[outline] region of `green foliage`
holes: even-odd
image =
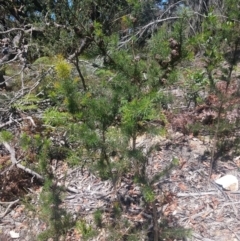
[[[47,241],[51,237],[54,241],[58,241],[60,237],[61,236],[66,234],[68,230],[74,226],[74,223],[72,219],[70,214],[66,213],[66,211],[62,208],[60,206],[62,202],[61,199],[61,188],[54,184],[52,180],[50,179],[46,179],[42,192],[40,195],[40,216],[47,224],[47,229],[38,235],[38,239],[42,241]]]
[[[48,175],[52,174],[48,171],[49,164],[49,151],[51,144],[51,140],[46,138],[42,138],[41,142],[41,149],[40,149],[38,157],[39,159],[38,167],[41,173]]]
[[[44,112],[43,117],[43,119],[46,125],[57,126],[61,126],[66,125],[66,123],[70,120],[71,116],[68,112],[61,112],[56,109],[58,108],[49,108]]]
[[[152,56],[154,56],[157,54],[158,54],[162,57],[161,58],[165,59],[169,56],[170,52],[169,44],[168,40],[170,37],[169,33],[167,30],[167,25],[163,25],[161,28],[153,37],[149,42],[149,46],[151,53]]]
[[[20,112],[38,111],[41,102],[47,98],[50,105],[40,115],[48,128],[40,134],[30,136],[24,132],[19,139],[19,143],[26,156],[31,152],[35,154],[38,161],[35,166],[47,180],[40,198],[41,206],[41,216],[49,228],[38,237],[43,241],[51,237],[56,240],[72,226],[72,219],[61,208],[62,190],[54,184],[53,175],[49,166],[49,159],[63,159],[72,165],[86,165],[90,170],[104,179],[111,179],[115,187],[125,172],[133,173],[135,180],[140,184],[146,206],[155,201],[154,184],[157,180],[169,174],[179,163],[176,157],[164,170],[153,177],[147,179],[146,170],[147,161],[154,147],[146,153],[135,144],[139,135],[146,134],[166,135],[167,118],[163,109],[168,109],[173,100],[172,96],[167,93],[178,85],[181,72],[184,76],[184,84],[178,87],[183,88],[188,102],[194,101],[195,106],[204,102],[202,91],[210,89],[216,93],[222,105],[214,107],[219,113],[217,137],[221,139],[218,143],[217,148],[228,147],[223,137],[230,136],[235,124],[229,125],[222,117],[225,98],[216,88],[216,82],[224,80],[228,85],[232,79],[232,72],[237,62],[237,51],[239,47],[239,23],[240,15],[234,0],[226,0],[224,9],[227,13],[223,19],[213,8],[207,13],[201,14],[196,18],[187,3],[176,5],[162,15],[161,20],[166,17],[167,21],[154,24],[153,20],[157,19],[159,1],[140,1],[136,0],[116,1],[86,1],[45,1],[40,5],[44,8],[39,10],[34,2],[26,5],[22,13],[27,12],[24,23],[20,23],[23,17],[16,18],[21,26],[28,24],[27,16],[39,21],[33,25],[43,29],[44,37],[35,39],[31,33],[32,59],[38,58],[33,65],[43,77],[38,87],[14,102],[13,106]],[[90,239],[96,232],[82,219],[77,222],[76,227],[84,239]],[[196,52],[202,55],[204,66],[196,69],[183,67],[183,60],[192,60]],[[181,238],[186,234],[181,229],[169,230],[164,225],[161,238]],[[64,135],[68,145],[61,147],[51,142],[50,135]],[[117,234],[120,240],[136,240],[136,230],[126,232],[126,236],[121,229]],[[170,45],[170,37],[177,41],[179,58],[176,62],[172,61],[173,51]],[[116,201],[113,205],[113,218],[121,220],[121,204]],[[93,215],[96,226],[102,227],[102,212],[98,209]],[[201,123],[195,123],[188,127],[196,136],[202,128]],[[11,133],[2,131],[0,135],[1,142],[13,140]],[[79,79],[88,81],[87,88],[82,89]],[[168,18],[168,12],[174,12],[179,19]],[[227,54],[229,66],[221,66]],[[199,22],[200,30],[193,30],[195,22]],[[12,9],[20,9],[21,1],[15,1],[16,7]],[[209,127],[203,127],[214,135],[214,122],[211,131]],[[154,127],[154,121],[162,123],[160,127]],[[2,103],[10,99],[2,96]],[[99,59],[101,64],[88,67],[93,63],[98,64]],[[4,74],[6,66],[0,68]],[[32,53],[40,48],[39,53]],[[79,69],[73,68],[78,65]]]
[[[27,133],[22,133],[21,137],[20,135],[20,139],[19,143],[22,149],[26,151],[26,150],[31,149],[33,149],[33,151],[36,151],[36,149],[40,148],[42,141],[41,135],[37,134],[34,136],[33,137],[28,135]]]
[[[124,153],[128,146],[128,138],[124,135],[119,127],[110,126],[107,130],[106,133],[106,145],[109,150],[109,153],[113,151],[117,151],[121,153]]]
[[[87,155],[85,154],[84,156],[84,150],[80,149],[77,150],[73,152],[71,151],[72,152],[68,152],[67,161],[70,165],[70,166],[74,166],[78,165],[77,166],[81,163],[82,163],[82,159]],[[85,152],[86,154],[86,151]]]
[[[170,74],[169,72],[168,78],[168,82],[166,83],[169,87],[170,86],[174,84],[179,81],[179,70],[175,69],[177,70],[172,70]]]
[[[10,142],[13,138],[13,134],[11,132],[3,130],[3,131],[0,132],[0,143],[6,142]]]
[[[6,70],[7,66],[5,65],[1,65],[0,68],[0,73],[1,75],[5,75],[6,74]]]
[[[147,203],[150,203],[154,201],[155,199],[155,195],[151,187],[146,185],[147,186],[144,186],[142,191],[143,195],[144,198]]]
[[[64,80],[64,79],[68,79],[70,75],[72,67],[66,60],[64,60],[62,56],[59,56],[58,60],[57,58],[57,64],[56,62],[55,68],[57,75],[57,77]]]
[[[198,136],[200,132],[202,129],[203,128],[201,123],[195,123],[191,125],[189,125],[189,129],[191,133],[192,132],[194,136]]]
[[[95,20],[93,25],[94,27],[94,32],[97,38],[102,38],[104,35],[102,31],[102,24],[96,21]]]
[[[28,94],[30,95],[26,95],[14,104],[14,107],[22,111],[33,110],[37,110],[38,108],[38,104],[41,100],[40,98],[33,94]]]
[[[192,233],[192,230],[188,229],[180,228],[168,228],[164,227],[161,234],[162,238],[168,239],[171,238],[180,239],[184,238],[191,237]]]
[[[206,72],[208,80],[211,90],[216,90],[216,83],[218,80],[213,74],[216,69],[221,69],[222,62],[225,56],[225,53],[231,44],[232,40],[234,42],[237,40],[230,34],[232,30],[230,26],[221,20],[219,18],[213,11],[208,13],[202,24],[203,28],[203,32],[193,38],[195,43],[202,47],[201,48],[203,52]],[[223,69],[223,73],[229,70],[227,66],[227,68]],[[229,74],[225,75],[226,78],[229,77]]]
[[[106,69],[97,69],[95,73],[98,77],[102,78],[106,78],[113,77],[115,75],[114,72],[110,71],[112,70]]]
[[[98,209],[94,212],[93,217],[94,215],[94,221],[96,225],[96,226],[101,228],[102,226],[102,210]]]
[[[122,212],[120,203],[117,201],[116,200],[113,204],[113,217],[117,220],[119,218],[120,218]]]
[[[135,0],[127,0],[128,4],[131,5],[132,5],[135,10],[135,11],[140,9],[141,7],[141,5],[139,1]]]
[[[97,234],[96,230],[94,230],[91,226],[87,224],[85,220],[82,219],[82,220],[77,221],[75,225],[75,229],[80,233],[83,239],[84,240],[88,240],[93,237]]]
[[[152,185],[161,178],[165,176],[169,175],[170,172],[179,165],[179,159],[175,157],[174,156],[170,164],[164,168],[164,170],[159,173],[155,175],[149,180],[147,181]]]
[[[196,106],[202,102],[204,101],[201,98],[200,92],[206,91],[210,84],[205,71],[199,70],[194,71],[192,70],[187,70],[186,81],[185,79],[184,85],[187,91],[186,92],[186,98],[189,106],[191,102],[193,102],[195,106]]]
[[[122,106],[121,110],[122,116],[122,129],[129,137],[133,137],[135,138],[137,134],[140,134],[141,130],[141,124],[142,122],[156,118],[157,114],[156,110],[154,109],[154,105],[152,100],[150,96],[144,96],[140,99],[134,99],[130,102],[129,102]]]
[[[198,71],[200,70],[194,72],[190,72],[189,71],[188,78],[193,85],[201,88],[206,86],[208,84],[208,80],[205,76],[205,72],[203,71]]]
[[[39,64],[46,65],[52,65],[53,63],[53,59],[46,56],[44,56],[39,58],[32,64],[35,65],[41,65]]]
[[[91,127],[84,123],[80,124],[82,125],[76,124],[71,124],[69,127],[69,137],[71,142],[73,142],[77,141],[80,145],[84,146],[87,150],[96,149],[98,146],[100,142],[99,137],[97,134]]]
[[[61,88],[60,90],[65,98],[64,99],[64,103],[68,110],[71,114],[75,114],[78,113],[79,109],[78,102],[79,104],[79,94],[77,90],[78,90],[78,86],[76,82],[75,82],[71,79],[64,79],[61,83]]]

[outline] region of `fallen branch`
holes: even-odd
[[[9,151],[12,164],[13,165],[14,165],[20,169],[30,174],[38,179],[39,181],[44,182],[45,180],[45,178],[36,172],[18,163],[15,155],[15,151],[13,147],[10,146],[7,142],[3,142],[3,144],[8,151]],[[78,193],[78,190],[70,187],[66,187],[65,185],[64,189],[70,192],[77,193]]]
[[[30,169],[18,163],[17,162],[15,155],[15,151],[14,148],[11,147],[7,142],[3,142],[3,144],[8,151],[9,151],[11,158],[11,160],[12,164],[16,165],[19,169],[21,169],[30,174],[37,177],[39,180],[43,182],[44,180],[44,179],[41,175]]]
[[[19,119],[13,119],[6,122],[0,125],[0,128],[2,128],[6,126],[10,125],[15,122],[21,121],[24,119],[21,118],[17,118]]]
[[[8,59],[7,57],[5,60],[4,56],[1,60],[0,58],[0,67],[3,65],[8,64],[12,62],[13,62],[18,59],[18,57],[23,53],[20,53],[16,54],[16,55],[13,59],[9,60]]]

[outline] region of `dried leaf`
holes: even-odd
[[[186,191],[187,189],[186,185],[182,183],[179,183],[178,186],[179,187],[181,191]]]
[[[214,197],[212,197],[212,201],[211,205],[213,209],[216,209],[218,207],[219,203],[218,199],[217,199]]]

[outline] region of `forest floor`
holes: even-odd
[[[149,138],[146,136],[139,138],[139,145],[146,146],[152,142],[160,147],[149,158],[147,168],[147,174],[152,176],[164,170],[174,158],[179,158],[179,166],[175,168],[155,182],[156,205],[159,218],[167,221],[169,227],[181,227],[192,230],[192,237],[184,240],[198,240],[231,241],[240,240],[240,222],[239,218],[240,202],[240,192],[230,192],[224,191],[214,183],[212,179],[228,173],[235,174],[239,180],[240,157],[218,162],[218,172],[213,174],[212,178],[209,180],[209,167],[210,159],[209,154],[212,144],[208,136],[199,139],[195,137],[185,135],[178,132],[172,133],[170,139],[158,138]],[[91,214],[98,209],[104,210],[103,217],[103,222],[105,225],[112,220],[111,214],[114,201],[121,200],[121,205],[124,217],[128,219],[131,223],[141,225],[146,223],[151,227],[152,214],[152,210],[144,210],[141,205],[141,196],[140,187],[134,183],[130,174],[121,179],[115,189],[110,181],[103,181],[87,171],[79,168],[72,170],[62,163],[58,163],[56,170],[60,180],[66,175],[62,174],[67,170],[68,175],[65,182],[76,191],[73,193],[67,192],[65,197],[64,204],[65,209],[75,215],[79,215],[86,218],[90,224],[93,218]],[[1,220],[1,232],[8,234],[12,231],[19,235],[19,239],[16,238],[12,240],[26,241],[35,240],[36,234],[42,231],[46,228],[44,223],[40,221],[34,212],[23,203],[16,203]],[[107,232],[104,228],[99,228],[99,235],[91,240],[108,240]],[[31,202],[33,206],[41,189],[42,188],[36,188],[35,190],[31,189],[31,195],[36,196]],[[81,240],[76,232],[71,232],[66,240]],[[5,212],[7,205],[1,203],[1,213]]]
[[[145,173],[149,179],[161,173],[153,185],[156,198],[155,204],[156,208],[155,213],[151,206],[147,207],[142,205],[142,196],[141,187],[133,181],[133,173],[126,173],[113,185],[111,181],[103,181],[85,168],[71,168],[62,161],[55,160],[51,165],[59,184],[69,187],[69,191],[64,194],[62,208],[77,218],[81,217],[89,224],[93,224],[93,213],[99,209],[103,211],[102,216],[103,222],[101,227],[96,228],[97,235],[89,240],[103,241],[108,240],[118,240],[117,233],[127,232],[127,228],[120,225],[121,221],[127,220],[130,227],[143,227],[143,237],[146,236],[146,230],[153,230],[155,214],[160,225],[162,234],[166,236],[165,240],[202,241],[235,241],[240,240],[240,222],[239,218],[240,202],[240,191],[232,192],[222,190],[213,180],[228,173],[235,175],[240,180],[239,170],[240,166],[240,156],[234,154],[238,153],[232,145],[234,138],[239,138],[239,130],[235,131],[236,136],[223,138],[224,148],[220,150],[216,149],[214,155],[214,167],[211,173],[212,152],[214,147],[214,136],[207,131],[196,134],[186,130],[186,126],[195,118],[201,119],[208,127],[212,128],[208,117],[214,118],[214,105],[218,102],[210,98],[212,102],[193,108],[183,109],[177,113],[166,113],[169,119],[169,123],[165,137],[146,135],[139,136],[137,140],[137,146],[142,148],[145,153],[154,145],[154,150],[148,157]],[[42,186],[27,174],[14,167],[9,170],[9,154],[2,144],[1,147],[0,165],[2,166],[0,212],[0,240],[32,241],[36,240],[36,235],[47,228],[45,223],[38,218],[37,205]],[[117,203],[121,211],[121,218],[117,219],[119,223],[118,230],[114,230],[112,238],[108,231],[109,223],[115,222],[113,210]],[[171,239],[172,235],[177,228],[191,229],[191,237]],[[82,239],[81,234],[75,230],[70,230],[65,240],[73,241]],[[181,89],[172,90],[179,105],[184,105],[178,100],[184,97]],[[240,106],[240,96],[233,99],[230,104]],[[174,159],[178,160],[178,165],[170,169],[167,168]],[[229,116],[236,118],[240,117],[239,109],[236,116],[233,109]],[[25,194],[19,200],[20,188]],[[11,192],[11,199],[7,194]],[[233,84],[232,91],[236,89]],[[15,189],[17,195],[13,195]],[[149,240],[153,240],[150,235]]]

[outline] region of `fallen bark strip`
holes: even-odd
[[[197,196],[212,195],[220,194],[218,193],[220,192],[212,191],[210,192],[206,192],[196,193],[177,193],[176,196],[178,197],[182,197]]]

